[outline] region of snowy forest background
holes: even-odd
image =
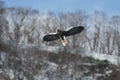
[[[39,12],[30,8],[26,8],[20,7],[17,8],[13,7],[6,7],[4,2],[0,1],[0,80],[106,80],[120,80],[120,77],[116,75],[120,75],[120,40],[120,15],[109,15],[101,11],[97,10],[89,14],[88,14],[81,10],[79,10],[75,12],[63,12],[55,13],[50,11],[48,12]],[[85,26],[85,30],[81,33],[74,36],[67,37],[68,45],[65,47],[62,46],[59,40],[51,42],[44,42],[42,38],[43,38],[43,36],[51,32],[55,32],[55,29],[58,29],[65,30],[70,27],[74,27],[80,25]],[[101,54],[106,56],[105,60],[101,60],[95,59],[89,56],[85,56],[89,54],[93,55],[92,56],[96,55],[100,57]],[[109,59],[112,59],[115,58],[116,62],[113,61],[112,64],[109,62]]]

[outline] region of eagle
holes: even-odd
[[[66,46],[67,43],[66,38],[67,36],[71,36],[82,32],[84,29],[84,27],[82,26],[76,26],[78,27],[73,27],[65,31],[63,31],[59,29],[56,30],[56,33],[50,33],[46,35],[43,37],[43,41],[47,41],[47,42],[56,40],[60,39],[63,46]]]

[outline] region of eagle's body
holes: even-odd
[[[67,43],[67,42],[65,38],[67,36],[69,36],[77,34],[83,31],[84,29],[84,27],[82,26],[77,26],[79,27],[74,27],[66,31],[63,31],[58,29],[56,33],[52,34],[49,34],[43,37],[43,40],[46,41],[51,41],[61,39],[61,43],[62,43],[64,47]]]

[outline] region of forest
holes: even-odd
[[[55,13],[51,11],[45,12],[40,12],[31,8],[19,7],[7,7],[3,1],[0,1],[0,80],[106,80],[119,80],[120,78],[120,77],[116,75],[120,75],[120,26],[120,15],[110,15],[102,11],[100,11],[96,10],[89,14],[84,11],[80,10],[79,10],[75,12],[63,12]],[[50,42],[44,42],[43,40],[43,36],[49,33],[55,32],[56,29],[66,30],[67,28],[79,26],[80,25],[81,25],[85,27],[85,29],[82,33],[72,36],[66,38],[68,42],[68,43],[64,48],[61,44],[59,40],[54,41]],[[102,54],[114,56],[116,56],[117,61],[117,65],[111,64],[109,64],[109,62],[105,60],[102,61],[96,60],[91,57],[82,57],[83,54],[87,53],[91,53],[94,52],[99,55]],[[106,76],[106,68],[110,68],[108,69],[113,72]],[[100,75],[101,72],[104,75]],[[83,63],[87,63],[88,64],[83,64]],[[98,75],[95,73],[99,73]]]

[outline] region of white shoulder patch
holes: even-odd
[[[73,28],[74,27],[70,27],[65,30],[67,31]]]
[[[51,34],[58,34],[56,33],[48,33]]]

